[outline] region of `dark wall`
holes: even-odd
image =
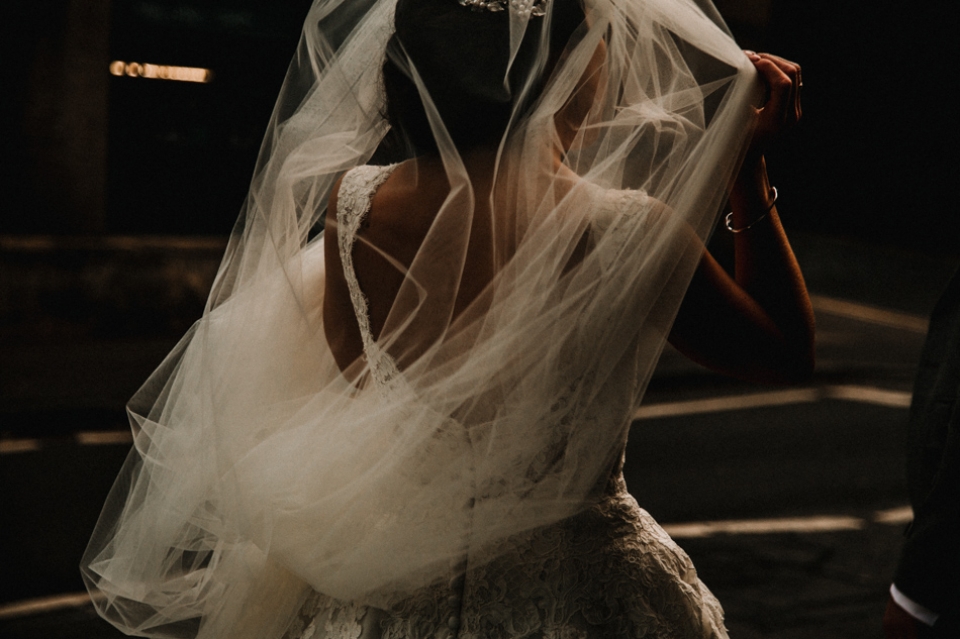
[[[310,0],[6,0],[0,10],[0,27],[4,59],[0,144],[6,170],[0,173],[0,233],[223,234],[229,230],[244,197],[262,135]],[[743,47],[777,52],[804,65],[804,123],[769,154],[772,178],[781,192],[780,209],[788,226],[830,236],[842,236],[933,253],[960,254],[960,212],[957,208],[958,167],[957,50],[949,40],[960,26],[951,1],[867,3],[850,0],[716,0]],[[213,68],[215,80],[205,86],[107,75],[106,67],[113,59]],[[81,77],[87,115],[79,118],[72,78]],[[77,50],[84,54],[86,74],[70,74]],[[95,114],[99,91],[106,106],[99,134]],[[90,15],[91,7],[100,7],[109,24]]]
[[[66,233],[102,233],[106,190],[107,80],[102,67],[108,52],[110,0],[7,0],[0,5],[0,153],[3,169],[0,174],[0,232],[28,232],[42,230]]]
[[[207,84],[161,81],[127,77],[110,77],[110,103],[108,228],[118,233],[226,233],[232,227],[248,185],[265,128],[289,62],[296,47],[309,0],[289,0],[280,3],[250,0],[173,1],[169,0],[114,0],[110,59],[213,69],[213,81]]]
[[[823,235],[846,236],[927,252],[960,255],[960,200],[956,192],[960,171],[957,149],[958,133],[958,48],[954,41],[959,26],[955,2],[906,2],[868,3],[851,0],[774,0],[771,25],[761,45],[803,64],[803,125],[771,153],[771,174],[781,193],[780,209],[789,225]]]
[[[0,233],[33,234],[227,234],[239,210],[266,125],[287,66],[295,49],[310,0],[6,0],[0,4],[0,82],[0,154],[5,168],[0,174]],[[120,61],[211,68],[215,79],[207,85],[109,75],[110,61]]]

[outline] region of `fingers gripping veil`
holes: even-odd
[[[83,573],[101,614],[127,632],[159,637],[278,637],[309,589],[348,601],[385,605],[446,577],[452,563],[490,561],[504,538],[574,515],[594,500],[618,460],[631,420],[749,137],[756,89],[755,73],[707,0],[539,0],[534,3],[443,0],[317,0],[312,6],[264,141],[253,181],[203,316],[128,405],[136,441],[84,558]],[[402,225],[362,200],[363,175],[376,175],[384,202],[404,201]],[[340,290],[349,290],[348,322],[329,311]],[[397,166],[349,172],[368,164]]]

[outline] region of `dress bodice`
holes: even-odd
[[[338,600],[316,592],[310,594],[284,639],[577,639],[699,637],[710,639],[726,637],[720,605],[698,578],[689,558],[630,496],[622,479],[622,455],[598,484],[593,505],[566,520],[505,538],[492,548],[465,549],[462,557],[451,562],[448,579],[418,590],[387,609]],[[358,167],[345,174],[341,187],[337,212],[340,255],[372,377],[379,388],[388,393],[392,378],[401,375],[392,359],[379,347],[371,333],[367,302],[353,269],[352,247],[377,187],[385,181],[394,167]],[[606,428],[615,417],[611,407],[629,403],[635,384],[637,362],[626,358],[617,367],[599,399],[579,413],[583,428]],[[642,210],[636,202],[647,197],[641,192],[606,193],[592,223],[616,237],[619,226],[629,226],[628,212]],[[556,406],[558,421],[566,413],[563,399]],[[623,248],[612,242],[606,249],[617,252]]]

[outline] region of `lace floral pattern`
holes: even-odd
[[[607,496],[595,506],[568,520],[511,539],[495,550],[496,560],[459,574],[452,570],[450,582],[424,589],[387,611],[374,611],[314,594],[302,608],[299,624],[284,639],[530,639],[689,638],[720,639],[727,637],[720,605],[698,577],[690,559],[628,494],[618,469],[610,483]],[[378,613],[378,622],[364,625],[364,618]]]
[[[628,494],[618,472],[612,487],[617,491],[580,515],[507,543],[495,562],[468,572],[464,600],[471,603],[459,639],[555,638],[599,639],[609,637],[637,638],[698,637],[725,637],[720,605],[699,580],[689,558]]]
[[[390,175],[397,165],[381,166],[364,165],[354,168],[344,175],[338,194],[337,219],[338,225],[338,247],[346,281],[357,320],[371,374],[378,389],[386,393],[391,381],[399,377],[399,371],[393,359],[378,346],[373,337],[369,319],[368,302],[360,287],[353,265],[352,252],[357,233],[364,219],[369,212],[373,196],[376,190]]]
[[[364,621],[369,612],[365,607],[341,603],[313,592],[307,599],[284,636],[285,639],[316,639],[336,637],[338,639],[361,639]]]

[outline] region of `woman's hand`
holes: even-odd
[[[766,89],[766,102],[757,109],[757,124],[747,157],[748,161],[757,162],[768,146],[773,142],[785,131],[796,125],[802,116],[801,96],[802,78],[800,65],[780,57],[764,53],[758,54],[751,51],[745,52],[755,67]]]
[[[756,111],[756,129],[742,167],[730,191],[733,227],[740,231],[735,236],[735,271],[732,279],[706,251],[680,308],[670,336],[671,343],[687,356],[715,370],[754,381],[797,383],[809,379],[814,367],[814,316],[803,278],[778,217],[774,192],[769,183],[763,153],[780,135],[798,122],[802,114],[800,100],[801,72],[799,65],[773,55],[747,52],[767,90],[767,100]]]
[[[756,216],[771,208],[771,189],[766,172],[764,153],[783,133],[796,125],[802,116],[801,96],[802,78],[800,65],[775,55],[744,51],[754,65],[766,91],[766,99],[762,106],[756,108],[756,125],[750,145],[731,192],[731,200],[739,226],[742,220],[753,220]]]

